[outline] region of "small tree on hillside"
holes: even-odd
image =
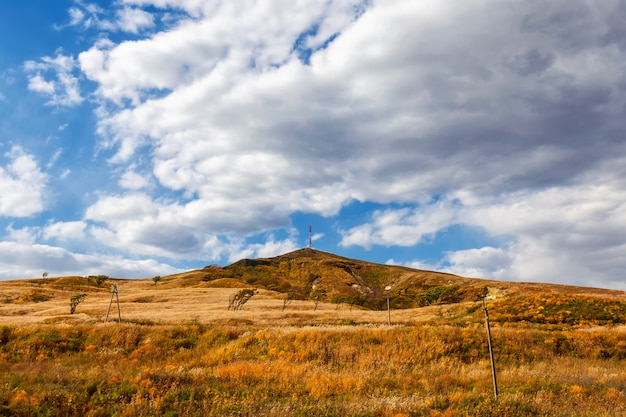
[[[87,294],[81,293],[82,294],[77,294],[71,297],[70,304],[70,314],[74,314],[77,307],[82,301],[86,298]]]
[[[155,285],[157,285],[160,280],[161,282],[162,277],[160,276],[156,276],[151,279],[153,280]]]
[[[236,311],[241,309],[245,303],[246,303],[258,292],[252,289],[243,289],[234,295],[229,299],[229,303],[228,310]]]
[[[283,312],[290,303],[291,305],[291,303],[295,297],[295,294],[292,292],[288,292],[283,300],[283,305],[282,310]]]
[[[99,275],[95,276],[91,275],[87,277],[88,281],[94,281],[97,286],[100,287],[101,287],[104,282],[110,278],[106,275]]]
[[[44,279],[48,277],[48,272],[43,272],[42,276]]]
[[[319,303],[322,300],[326,298],[326,290],[323,288],[317,288],[312,291],[311,296],[315,306],[313,311],[316,311]]]

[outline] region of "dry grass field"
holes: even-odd
[[[313,301],[292,300],[284,309],[285,294],[261,289],[239,312],[227,310],[229,298],[242,288],[178,287],[174,284],[159,282],[156,286],[152,280],[108,280],[99,288],[75,283],[85,279],[80,277],[57,278],[7,281],[0,283],[0,303],[3,297],[4,303],[0,304],[0,325],[51,324],[92,324],[103,323],[110,308],[109,321],[118,321],[117,299],[111,292],[110,287],[113,283],[118,286],[120,313],[123,322],[145,324],[182,324],[192,321],[203,323],[228,322],[232,320],[246,321],[261,326],[300,324],[334,324],[350,321],[362,323],[385,324],[389,321],[387,311],[372,311],[344,304],[319,303],[316,309]],[[431,319],[449,307],[443,306],[434,306],[425,308],[393,311],[392,320],[404,323]],[[69,302],[72,296],[79,293],[86,293],[87,297],[77,307],[75,314],[70,314]],[[31,301],[44,297],[46,301]]]
[[[228,310],[229,299],[244,288],[253,288],[243,279],[206,277],[206,271],[195,271],[158,280],[107,280],[100,285],[82,276],[0,281],[0,416],[384,416],[626,416],[626,308],[624,292],[538,284],[519,284],[485,281],[500,395],[495,400],[481,301],[438,302],[419,308],[393,308],[389,317],[387,312],[327,299],[316,306],[312,299],[294,299],[285,305],[286,293],[261,288],[239,311]],[[70,299],[77,294],[87,295],[70,315]],[[117,323],[117,300],[111,292],[112,283],[117,286],[122,323]]]

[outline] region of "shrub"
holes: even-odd
[[[79,294],[77,294],[71,297],[70,302],[70,314],[74,314],[77,307],[86,297],[87,295],[83,293]]]
[[[87,277],[88,280],[91,281],[93,280],[98,287],[101,287],[104,282],[109,279],[109,277],[105,275],[100,275],[94,276],[92,275]]]
[[[245,304],[256,294],[256,290],[250,289],[243,289],[230,298],[229,303],[228,310],[232,310],[236,311],[242,308],[244,304]]]
[[[430,288],[417,295],[417,301],[420,306],[425,306],[440,303],[449,303],[458,302],[459,298],[457,292],[461,288],[457,285],[450,286],[438,286]]]

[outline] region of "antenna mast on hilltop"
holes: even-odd
[[[312,226],[309,225],[309,237],[308,248],[311,249],[312,247]]]

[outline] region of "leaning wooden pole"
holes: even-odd
[[[489,351],[491,364],[493,383],[494,389],[494,396],[497,401],[498,398],[498,390],[495,363],[492,345],[491,335],[490,330],[490,326],[487,305],[486,307],[485,297],[483,297],[483,310],[485,314],[486,326],[487,335]]]
[[[115,294],[117,303],[118,317],[118,323],[122,324],[121,323],[121,315],[119,297],[119,292],[117,286],[115,286]]]
[[[115,294],[113,290],[111,292],[111,297],[107,312],[105,319],[105,324],[108,320],[108,319],[111,307],[113,300]]]

